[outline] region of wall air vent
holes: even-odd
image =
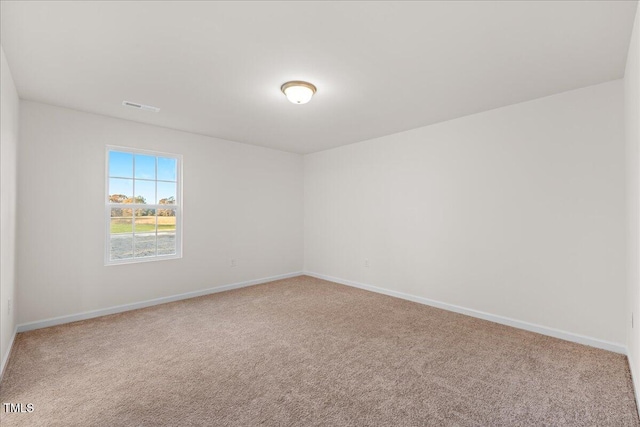
[[[123,101],[122,105],[129,107],[143,110],[147,111],[156,112],[156,113],[160,111],[160,108],[151,106],[127,101]]]

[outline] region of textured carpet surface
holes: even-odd
[[[528,426],[532,425],[639,426],[629,370],[624,356],[397,299],[304,276],[130,312],[19,334],[0,388],[0,402],[34,403],[33,413],[0,413],[1,426],[170,426],[193,425],[222,426],[314,426]]]

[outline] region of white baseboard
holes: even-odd
[[[387,289],[312,272],[293,272],[286,274],[231,284],[203,290],[149,300],[102,309],[21,324],[16,327],[18,333],[36,329],[58,325],[147,307],[170,302],[191,298],[264,283],[272,281],[304,275],[395,297],[427,305],[518,328],[574,342],[627,355],[627,350],[624,345],[564,331],[518,320],[463,307]],[[2,369],[7,360],[3,360]],[[8,353],[3,357],[8,358]]]
[[[4,374],[7,363],[9,359],[17,333],[17,325],[16,328],[15,328],[7,349],[6,354],[2,355],[2,359],[0,367],[0,383]]]
[[[277,280],[300,276],[303,272],[293,272],[285,274],[264,278],[247,281],[196,291],[134,303],[127,304],[69,315],[52,318],[17,325],[17,333],[22,332],[93,318],[147,307],[201,296],[265,283]]]
[[[602,349],[622,354],[627,354],[627,350],[625,345],[611,342],[547,327],[480,311],[404,293],[361,283],[353,281],[305,271],[304,274],[310,276],[329,281],[366,290],[415,302],[434,307],[458,313],[482,319],[509,326],[557,338]]]

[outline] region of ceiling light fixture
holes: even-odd
[[[307,82],[301,81],[290,81],[285,83],[281,86],[281,90],[286,96],[289,101],[295,104],[304,104],[310,101],[312,97],[317,91],[316,87],[312,84]]]

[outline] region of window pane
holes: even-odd
[[[131,209],[121,208],[112,208],[110,212],[110,259],[115,260],[131,258],[133,257],[133,227],[132,222]]]
[[[136,234],[145,233],[151,233],[155,234],[156,228],[156,224],[155,209],[136,209],[135,215],[134,230]]]
[[[155,181],[135,180],[135,203],[155,204],[156,202],[155,191],[156,193],[155,185]]]
[[[156,218],[154,209],[137,209],[134,221],[134,228],[135,232],[134,241],[134,255],[136,257],[156,256]]]
[[[157,185],[157,190],[158,204],[176,204],[176,183],[158,182]]]
[[[110,234],[132,233],[133,230],[132,223],[131,209],[123,208],[111,208],[110,229]]]
[[[158,232],[163,231],[175,231],[176,227],[176,209],[158,209],[158,215],[157,222]]]
[[[156,157],[152,156],[136,154],[135,157],[135,178],[156,179]]]
[[[110,259],[115,260],[128,259],[133,258],[133,234],[112,234],[110,237]]]
[[[134,237],[135,254],[135,258],[147,257],[156,255],[156,234],[144,233],[146,234],[136,234]]]
[[[113,203],[120,203],[131,202],[133,194],[133,179],[129,179],[109,178],[109,198],[108,202]]]
[[[158,209],[157,225],[158,229],[157,239],[158,251],[158,255],[171,255],[176,253],[176,209]]]
[[[157,157],[158,167],[157,171],[158,175],[158,180],[176,181],[177,171],[177,160],[169,158]]]
[[[115,151],[109,151],[109,176],[116,177],[133,178],[133,154]]]

